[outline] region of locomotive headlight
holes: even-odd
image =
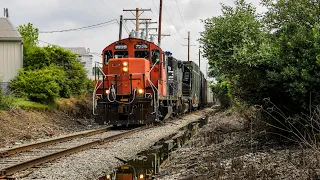
[[[109,173],[107,176],[106,174],[106,179],[109,180],[111,180],[111,177]]]
[[[110,89],[106,90],[106,94],[110,94],[110,90],[108,90]]]
[[[126,62],[123,62],[123,66],[128,66],[128,62],[124,61]]]
[[[144,174],[142,173],[139,174],[139,179],[143,179],[144,178]]]
[[[123,71],[126,72],[128,72],[128,67],[123,67]]]
[[[141,94],[145,93],[144,92],[144,90],[142,89],[138,89],[138,93]]]

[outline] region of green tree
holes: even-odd
[[[277,54],[277,63],[273,65],[273,69],[267,72],[270,83],[274,84],[275,89],[282,101],[278,104],[284,104],[291,109],[298,111],[302,111],[308,107],[311,103],[309,98],[313,101],[318,99],[320,95],[319,91],[320,87],[320,30],[319,13],[320,15],[319,1],[309,0],[279,0],[275,2],[268,0],[262,0],[263,4],[268,8],[268,10],[264,19],[265,25],[268,31],[271,35],[271,38],[275,45],[279,47],[279,50]],[[317,104],[320,102],[314,102]]]
[[[205,26],[205,31],[201,33],[200,41],[202,44],[204,51],[204,56],[208,58],[211,71],[210,73],[217,78],[222,78],[231,84],[232,89],[230,93],[235,97],[253,103],[259,103],[264,94],[259,90],[266,85],[264,76],[267,65],[266,61],[268,61],[272,55],[268,40],[262,26],[255,9],[252,5],[247,3],[243,0],[237,0],[234,7],[222,5],[222,16],[209,18],[203,21]]]
[[[24,58],[24,68],[32,70],[33,69],[39,69],[44,68],[50,65],[51,63],[51,59],[50,55],[47,50],[41,47],[40,47],[34,46],[36,47],[30,48],[28,52]]]
[[[69,51],[57,46],[48,46],[43,48],[48,52],[50,58],[50,62],[55,65],[60,67],[65,71],[65,75],[67,80],[66,83],[69,87],[71,95],[79,95],[83,93],[87,90],[87,84],[89,80],[88,80],[85,69],[77,58],[77,56]]]
[[[38,28],[34,28],[33,25],[34,24],[29,23],[26,25],[20,25],[18,28],[19,33],[22,35],[23,39],[24,56],[25,55],[27,55],[27,52],[34,47],[36,47],[38,43],[38,40],[39,32]]]
[[[235,0],[235,7],[222,5],[222,16],[209,18],[204,21],[205,31],[201,33],[201,37],[200,41],[204,49],[205,56],[209,59],[211,74],[217,78],[224,77],[231,85],[230,94],[234,97],[250,104],[261,104],[261,100],[268,97],[277,105],[291,110],[286,113],[291,114],[303,112],[311,102],[309,100],[311,95],[312,99],[318,100],[320,96],[320,29],[319,19],[320,9],[317,1],[309,0],[263,0],[263,4],[268,8],[268,12],[262,17],[257,14],[254,7],[243,0]]]

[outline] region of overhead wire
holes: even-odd
[[[114,19],[109,21],[96,24],[83,27],[77,28],[68,29],[62,30],[44,31],[39,31],[39,33],[52,33],[67,32],[74,31],[85,30],[98,28],[109,25],[117,23],[117,19]],[[114,21],[115,21],[114,23],[110,23]]]
[[[183,44],[178,41],[174,36],[170,36],[172,37],[173,37],[173,38],[179,45],[183,46]],[[165,22],[164,20],[163,23],[165,26],[166,30],[170,33],[170,31],[166,23]],[[158,14],[159,12],[155,4],[154,0],[152,0],[152,2],[157,12]]]
[[[138,1],[134,0],[135,5],[136,3],[141,9],[142,7],[136,2]]]
[[[128,23],[123,23],[125,29],[129,36],[130,32],[130,30],[128,28],[126,24]]]
[[[185,24],[184,20],[180,11],[180,10],[177,0],[175,0],[176,4],[176,6],[178,10],[180,17],[181,18],[186,31],[187,32],[189,31],[186,29],[188,29]]]
[[[177,3],[175,3],[179,13],[181,19],[185,29],[188,34],[188,29],[186,25],[180,10],[177,0],[174,1]],[[196,44],[195,41],[190,38],[190,42],[191,41],[195,44]]]
[[[168,12],[167,11],[166,7],[165,6],[164,4],[163,6],[164,8],[166,13],[172,24],[175,29],[181,37],[182,38],[184,39],[186,37],[183,37],[174,24]]]
[[[44,41],[43,41],[39,39],[38,40],[38,41],[46,44],[57,46],[60,46],[55,44],[54,44]]]
[[[99,0],[103,5],[109,9],[112,13],[117,15],[118,18],[119,14],[115,12],[109,7],[101,0]]]

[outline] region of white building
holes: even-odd
[[[15,27],[10,21],[9,19],[0,17],[0,83],[1,87],[5,88],[12,79],[17,75],[18,75],[18,70],[23,67],[23,41],[22,37]]]
[[[63,48],[69,50],[73,53],[77,55],[81,62],[81,63],[84,67],[87,73],[87,77],[91,79],[92,75],[92,66],[93,56],[89,53],[91,52],[87,51],[85,47],[65,47]]]

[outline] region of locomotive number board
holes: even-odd
[[[116,45],[114,46],[115,50],[124,50],[128,48],[128,46],[126,45]]]
[[[150,47],[146,44],[135,44],[134,47],[134,49],[147,49]]]

